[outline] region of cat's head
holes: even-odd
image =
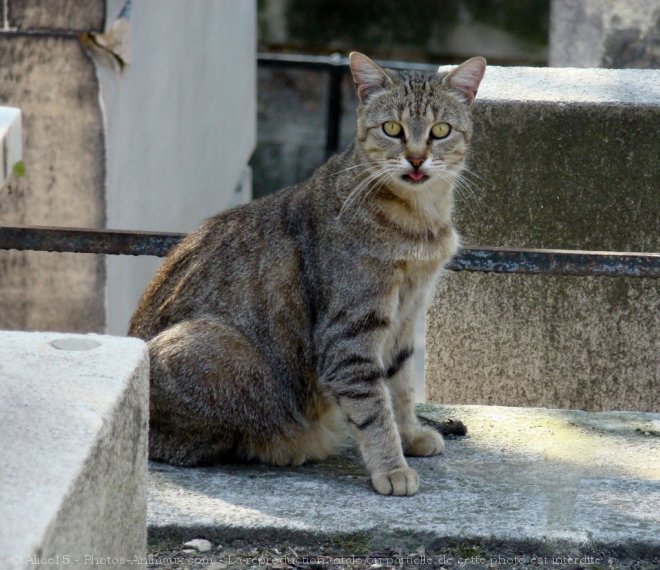
[[[352,52],[350,56],[350,66],[359,99],[358,111],[357,144],[372,176],[378,176],[379,181],[389,186],[411,191],[431,187],[439,182],[452,180],[463,168],[472,128],[469,111],[486,68],[486,60],[480,57],[472,58],[448,72],[427,73],[386,71],[362,53]]]

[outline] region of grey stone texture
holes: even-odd
[[[139,559],[132,567],[143,568],[146,549],[146,500],[148,401],[148,357],[145,344],[138,340],[92,335],[71,337],[56,333],[0,332],[0,425],[0,447],[4,451],[0,469],[0,567],[7,570],[41,567],[82,568],[123,565],[108,562],[113,559]]]
[[[10,27],[23,31],[34,30],[76,32],[99,32],[103,30],[105,20],[106,0],[85,0],[84,5],[76,0],[47,0],[47,7],[42,0],[8,0],[8,20]]]
[[[7,225],[44,225],[78,227],[102,227],[104,223],[104,201],[103,188],[105,175],[103,125],[94,65],[76,38],[61,36],[34,36],[0,33],[0,104],[19,107],[23,115],[23,158],[26,176],[13,179],[0,193],[0,223]],[[105,325],[105,312],[103,296],[105,269],[102,257],[34,252],[0,251],[0,328],[9,329],[76,331],[102,331]]]
[[[660,4],[655,0],[630,0],[616,2],[609,0],[551,0],[549,64],[554,67],[590,67],[660,69]]]
[[[589,554],[602,547],[617,548],[620,555],[647,555],[660,549],[660,414],[610,412],[606,413],[496,407],[424,405],[418,408],[426,417],[438,420],[461,419],[468,427],[468,437],[448,440],[444,456],[409,459],[420,475],[420,492],[413,497],[386,497],[375,494],[358,457],[352,449],[335,458],[294,468],[277,468],[254,465],[229,465],[192,469],[179,468],[153,463],[150,469],[148,525],[150,544],[178,543],[200,536],[222,545],[238,537],[254,542],[266,540],[292,541],[344,539],[350,545],[352,537],[371,544],[375,550],[394,546],[413,549],[467,540],[504,551],[513,544],[530,554],[548,552],[558,556],[579,553]]]
[[[541,406],[593,410],[619,410],[660,411],[660,382],[658,378],[659,341],[660,285],[653,279],[481,274],[448,272],[439,284],[434,301],[427,314],[426,359],[426,399],[433,402],[521,406]]]

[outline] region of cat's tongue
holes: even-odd
[[[416,182],[419,181],[425,177],[426,176],[422,173],[417,171],[412,171],[408,173],[408,177],[412,179],[412,180]]]

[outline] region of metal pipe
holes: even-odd
[[[465,247],[452,259],[446,268],[456,271],[473,271],[502,273],[550,274],[559,275],[660,278],[660,253],[609,252],[487,247]],[[147,255],[163,257],[186,235],[179,233],[138,232],[133,231],[43,227],[0,227],[0,250],[5,249],[88,253],[118,255]]]
[[[326,129],[326,145],[325,150],[326,158],[328,158],[338,150],[340,137],[340,123],[342,107],[342,95],[341,90],[342,70],[336,66],[330,68],[328,75],[328,93],[327,106]]]

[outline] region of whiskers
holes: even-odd
[[[390,176],[391,166],[385,161],[379,161],[368,163],[370,167],[367,175],[349,194],[344,201],[336,218],[339,219],[351,206],[355,206],[353,216],[355,217],[371,192],[378,190]],[[360,166],[364,167],[364,165],[356,165],[343,170],[345,171]]]
[[[476,181],[484,182],[484,179],[466,167],[463,167],[459,172],[449,169],[445,164],[439,163],[434,165],[436,170],[453,183],[456,195],[465,205],[467,209],[472,216],[476,215],[477,211],[484,207],[483,199],[478,193],[480,189]]]

